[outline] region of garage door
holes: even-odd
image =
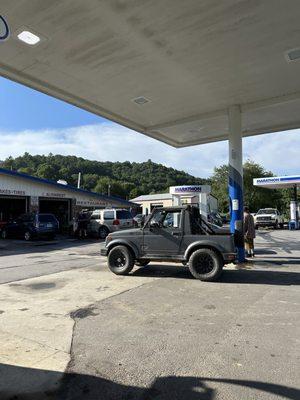
[[[27,212],[27,206],[28,202],[26,197],[8,196],[0,196],[0,222],[7,221],[10,219],[13,219],[26,212]]]

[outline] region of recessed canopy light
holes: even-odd
[[[35,45],[41,41],[40,37],[33,33],[29,31],[25,30],[24,30],[17,35],[18,39],[22,41],[27,44],[32,46]]]
[[[288,62],[298,61],[300,58],[300,48],[296,48],[298,49],[294,49],[288,50],[285,54],[285,56]]]
[[[135,103],[139,105],[143,105],[147,103],[151,102],[151,100],[146,98],[142,96],[139,96],[141,97],[134,98],[131,100]]]

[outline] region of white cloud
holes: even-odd
[[[34,131],[28,130],[16,132],[0,132],[1,145],[0,150],[0,159],[4,159],[11,155],[15,157],[27,152],[31,154],[46,154],[50,152],[54,154],[73,155],[100,161],[132,161],[141,162],[150,159],[155,162],[186,171],[196,176],[207,177],[211,175],[214,167],[226,163],[228,159],[228,145],[226,141],[180,149],[176,149],[123,127],[108,122],[96,125],[92,125],[63,129],[51,129]],[[248,158],[261,164],[267,169],[279,175],[299,173],[300,130],[257,136],[244,139],[244,159]]]

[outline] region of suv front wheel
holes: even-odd
[[[206,248],[202,248],[197,250],[193,252],[189,260],[189,269],[192,275],[197,279],[204,281],[213,281],[217,280],[220,276],[222,272],[223,267],[223,263],[220,256],[214,251],[210,249]]]
[[[110,270],[114,273],[118,275],[127,275],[133,269],[134,265],[134,258],[130,250],[125,246],[117,246],[113,248],[109,251],[108,258],[108,266]]]
[[[99,238],[101,239],[105,239],[109,233],[109,231],[107,227],[103,226],[101,226],[98,231]]]

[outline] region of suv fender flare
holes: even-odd
[[[133,253],[135,257],[135,258],[139,258],[139,252],[138,248],[135,244],[130,241],[125,240],[121,239],[116,239],[112,241],[106,246],[108,253],[109,253],[112,248],[116,246],[121,245],[128,247]]]
[[[224,261],[223,253],[226,252],[224,248],[218,244],[215,243],[215,242],[207,240],[202,240],[204,241],[200,241],[194,242],[188,246],[188,247],[185,252],[184,257],[184,259],[188,261],[192,253],[196,250],[202,248],[209,248],[212,250],[216,251],[221,257]]]

